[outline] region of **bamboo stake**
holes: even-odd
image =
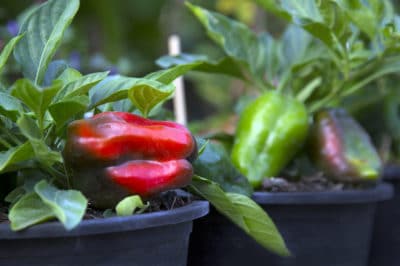
[[[177,122],[181,124],[186,126],[187,124],[187,113],[186,108],[185,95],[183,77],[178,77],[174,82],[175,88],[176,86],[175,93],[173,99],[174,112],[176,121]],[[173,56],[178,55],[180,54],[181,50],[180,44],[180,40],[179,36],[175,35],[171,35],[168,40],[168,43],[169,55]]]

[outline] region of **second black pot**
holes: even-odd
[[[384,174],[384,179],[393,185],[394,189],[394,196],[390,200],[379,203],[377,209],[375,217],[375,223],[373,232],[373,236],[370,255],[370,266],[400,266],[400,225],[399,227],[400,219],[400,166],[396,165],[386,167]]]
[[[208,216],[195,221],[190,243],[188,265],[193,266],[251,265],[288,266],[367,266],[374,215],[377,202],[390,198],[393,192],[391,185],[381,184],[372,189],[348,191],[328,192],[275,193],[261,192],[254,193],[253,199],[263,207],[274,221],[292,253],[292,257],[286,258],[279,257],[267,251],[260,246],[237,227],[213,209]]]

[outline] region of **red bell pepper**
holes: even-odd
[[[136,194],[146,198],[167,190],[182,187],[190,183],[193,171],[190,161],[194,159],[197,152],[195,140],[189,130],[182,125],[172,122],[150,120],[130,113],[120,112],[104,112],[87,119],[74,121],[68,126],[67,139],[63,153],[65,163],[72,171],[73,186],[81,191],[98,206],[103,207],[110,207],[127,194]],[[108,193],[109,200],[105,201],[101,192]]]

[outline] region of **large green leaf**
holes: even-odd
[[[233,192],[250,196],[253,191],[251,186],[247,179],[242,175],[238,171],[233,165],[228,154],[225,149],[221,144],[214,142],[209,142],[207,145],[204,139],[197,139],[198,146],[203,148],[202,152],[199,156],[193,163],[195,174],[205,177],[219,184],[224,191],[229,192]]]
[[[61,100],[65,97],[71,98],[70,97],[86,95],[90,89],[105,78],[106,78],[109,72],[99,72],[97,73],[92,73],[78,78],[70,82],[67,82],[65,86],[59,91],[55,98],[54,102]]]
[[[218,13],[212,12],[197,6],[187,3],[189,8],[206,29],[207,32],[210,38],[218,44],[225,52],[228,56],[233,58],[239,62],[248,69],[251,75],[261,84],[263,81],[263,77],[265,72],[266,66],[265,54],[266,52],[262,43],[256,35],[245,25],[229,18]]]
[[[0,114],[5,116],[15,122],[18,116],[18,115],[22,113],[23,109],[20,101],[16,98],[10,95],[6,92],[0,92]]]
[[[278,0],[256,0],[254,1],[261,5],[264,9],[269,11],[282,18],[289,20],[291,19],[291,15],[280,7],[278,2],[280,1]]]
[[[56,82],[48,87],[42,88],[34,84],[28,79],[20,79],[13,85],[11,93],[15,97],[19,99],[31,110],[35,113],[40,124],[43,119],[48,107],[52,100],[61,87],[61,82]]]
[[[103,104],[129,98],[134,104],[145,116],[156,106],[169,98],[174,91],[174,86],[171,84],[166,85],[158,81],[144,78],[132,78],[120,76],[113,76],[105,79],[92,88],[89,92],[90,100],[90,108],[93,108]]]
[[[191,187],[194,191],[207,200],[220,212],[227,217],[265,248],[281,256],[289,256],[290,254],[286,246],[284,241],[270,217],[266,214],[264,210],[260,207],[251,199],[244,195],[233,193],[226,193],[221,189],[219,185],[207,179],[198,176],[194,176]]]
[[[32,80],[37,84],[41,84],[49,63],[60,44],[65,30],[71,22],[79,7],[79,0],[50,0],[41,5],[28,15],[21,25],[20,32],[25,34],[24,38],[17,44],[14,53],[16,60],[20,65],[26,77]]]
[[[365,1],[357,0],[348,1],[340,0],[333,0],[341,9],[344,14],[346,14],[349,19],[360,29],[365,33],[372,39],[373,39],[378,31],[379,22],[380,22],[379,14],[375,14],[371,8],[365,4]]]
[[[18,42],[23,36],[24,35],[18,35],[10,40],[2,50],[0,54],[0,75],[9,57],[15,46]]]
[[[290,0],[282,0],[277,3],[277,1],[269,0],[257,0],[265,9],[301,27],[320,40],[335,53],[343,57],[345,56],[345,50],[334,30],[330,26],[325,19],[326,18],[319,8],[318,1],[312,0],[298,0],[294,1]]]
[[[35,155],[32,147],[30,143],[28,142],[27,142],[19,146],[6,150],[8,151],[0,152],[0,173],[5,171],[9,168],[16,164],[23,162],[30,159],[34,158]]]
[[[63,224],[66,229],[70,230],[77,226],[82,219],[87,207],[87,200],[80,191],[72,190],[60,190],[55,187],[47,182],[48,181],[43,180],[35,185],[34,190],[45,204],[51,209],[53,213]]]
[[[176,56],[164,56],[158,59],[157,62],[158,65],[164,68],[170,68],[163,70],[159,71],[146,76],[146,78],[155,79],[163,83],[167,83],[171,82],[176,78],[182,75],[191,70],[195,71],[199,71],[216,74],[222,74],[232,76],[243,80],[247,80],[247,78],[243,72],[240,67],[234,59],[230,57],[225,57],[221,59],[217,60],[213,60],[208,58],[207,56],[183,53]]]
[[[39,223],[52,219],[54,216],[52,209],[46,204],[42,200],[36,193],[32,192],[25,195],[21,198],[14,204],[10,210],[8,217],[11,223],[11,229],[15,231],[21,230],[33,225]]]

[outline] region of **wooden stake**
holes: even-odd
[[[186,126],[187,124],[187,113],[186,108],[185,95],[183,78],[182,76],[178,78],[174,81],[175,88],[176,86],[174,97],[173,99],[174,111],[176,122]],[[175,35],[171,35],[168,40],[169,55],[173,56],[178,55],[179,55],[181,51],[180,44],[180,40],[179,36]]]

